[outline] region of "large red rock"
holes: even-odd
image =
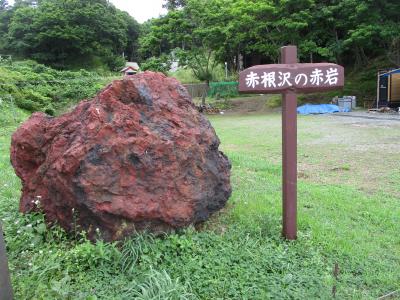
[[[35,113],[12,135],[11,160],[17,174],[22,180],[22,194],[20,202],[20,211],[25,212],[40,210],[44,212],[48,221],[57,222],[67,230],[75,230],[75,222],[82,229],[86,230],[90,239],[100,237],[109,241],[123,238],[135,231],[148,230],[153,232],[168,231],[204,221],[214,212],[222,208],[231,194],[230,179],[230,163],[226,156],[218,150],[220,142],[208,120],[197,111],[186,90],[179,82],[160,73],[146,72],[115,81],[102,91],[93,100],[81,102],[73,111],[54,118],[41,113]]]

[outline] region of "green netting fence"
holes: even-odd
[[[225,98],[234,97],[239,95],[238,90],[238,82],[211,82],[208,94],[209,97],[218,98]]]

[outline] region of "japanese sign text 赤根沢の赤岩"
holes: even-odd
[[[338,65],[323,63],[319,64],[269,65],[265,65],[257,66],[247,69],[240,74],[240,90],[247,92],[263,92],[280,93],[286,90],[292,89],[301,92],[309,92],[333,89],[343,86],[344,78],[344,71],[342,67]]]

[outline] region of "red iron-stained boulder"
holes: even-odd
[[[186,90],[179,82],[160,73],[146,72],[137,75],[126,77],[122,80],[116,80],[90,101],[82,101],[72,112],[53,118],[41,113],[35,113],[12,135],[11,155],[12,164],[23,185],[20,206],[22,212],[40,210],[44,212],[48,221],[57,222],[68,231],[75,230],[75,224],[86,231],[91,239],[101,238],[108,241],[120,239],[136,231],[147,230],[158,233],[202,222],[214,212],[222,208],[231,194],[230,177],[230,163],[226,156],[218,150],[220,142],[208,120],[197,111]]]

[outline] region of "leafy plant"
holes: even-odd
[[[196,299],[196,297],[191,293],[187,291],[188,288],[180,283],[179,279],[172,280],[168,273],[164,270],[160,272],[155,270],[151,269],[147,276],[146,280],[142,283],[137,286],[131,293],[132,299],[143,300],[154,300],[158,299],[173,300],[181,300]]]
[[[122,271],[126,273],[131,273],[135,271],[136,266],[148,251],[148,247],[151,246],[151,241],[153,241],[153,236],[149,234],[138,234],[130,238],[125,240],[121,252],[121,257],[120,262]]]
[[[158,57],[151,57],[141,64],[141,69],[144,71],[150,70],[149,71],[161,72],[165,74],[170,70],[171,64],[171,58],[166,55],[162,55]]]
[[[16,105],[21,108],[31,112],[42,111],[53,116],[58,111],[74,104],[83,99],[94,96],[112,77],[105,77],[98,74],[83,70],[75,71],[58,71],[32,61],[25,61],[21,62],[15,62],[11,65],[0,65],[0,97],[7,100],[11,97]]]

